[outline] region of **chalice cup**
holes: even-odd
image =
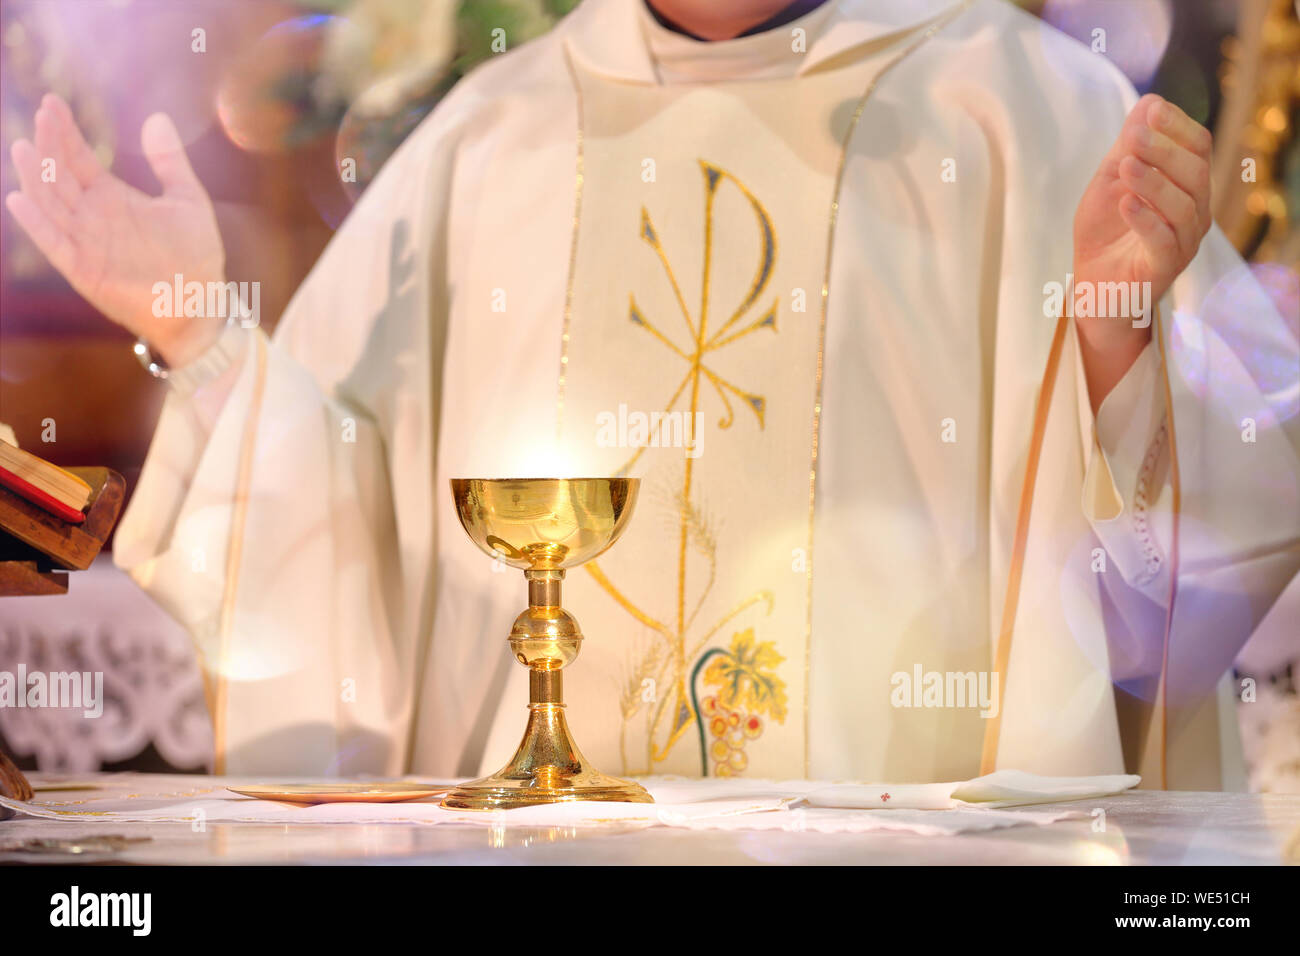
[[[566,723],[562,670],[577,657],[583,637],[575,618],[561,607],[561,587],[566,571],[596,557],[610,547],[626,527],[639,489],[639,479],[617,478],[452,479],[451,488],[460,521],[471,539],[489,556],[523,571],[528,585],[528,607],[515,620],[508,639],[516,660],[529,668],[529,715],[521,744],[508,764],[495,774],[454,788],[441,803],[455,809],[502,809],[578,800],[653,803],[643,786],[597,772],[580,752]]]

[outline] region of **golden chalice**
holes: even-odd
[[[583,478],[579,479],[452,479],[452,491],[460,521],[472,540],[488,555],[523,571],[528,583],[529,606],[513,623],[508,640],[517,660],[529,668],[530,688],[529,716],[523,739],[513,758],[499,773],[456,787],[441,801],[444,807],[463,809],[504,809],[562,801],[585,800],[649,803],[654,801],[642,786],[597,772],[580,753],[567,726],[562,686],[562,668],[576,659],[583,638],[575,618],[561,607],[561,586],[566,570],[592,559],[607,550],[624,530],[639,490],[639,478]]]

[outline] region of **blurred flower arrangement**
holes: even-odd
[[[357,159],[357,192],[366,185],[399,144],[461,77],[500,50],[500,39],[511,49],[546,32],[577,4],[578,0],[300,0],[300,5],[312,11],[324,29],[318,74],[310,82],[311,109],[303,112],[298,136],[311,137],[321,124],[338,128],[338,153]],[[289,79],[282,91],[292,97],[303,92]]]
[[[461,77],[490,57],[542,35],[578,4],[578,0],[194,0],[181,5],[168,0],[123,0],[85,5],[79,0],[10,0],[0,5],[0,46],[3,50],[3,81],[0,85],[0,148],[32,134],[32,117],[44,92],[55,92],[68,101],[86,137],[105,166],[139,164],[138,130],[148,112],[164,111],[174,119],[188,148],[208,134],[215,122],[232,145],[251,156],[280,157],[298,153],[299,183],[328,225],[335,228],[390,155]],[[5,224],[4,275],[40,282],[53,275],[43,256]],[[209,188],[242,197],[239,166],[228,161],[222,168],[226,183],[208,182]],[[191,31],[201,24],[211,36],[201,50],[192,48]],[[3,188],[13,188],[12,169],[0,171]],[[177,77],[179,82],[158,82],[159,77]]]

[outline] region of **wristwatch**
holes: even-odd
[[[144,368],[152,376],[166,382],[175,391],[183,395],[187,395],[214,380],[241,357],[248,337],[247,330],[240,322],[232,318],[226,324],[215,342],[200,355],[185,365],[175,369],[168,367],[162,359],[154,354],[146,339],[142,337],[138,338],[133,347],[133,351]]]

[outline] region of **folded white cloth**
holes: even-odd
[[[929,810],[976,806],[992,809],[1079,800],[1116,793],[1136,786],[1141,781],[1138,775],[1121,775],[1078,777],[1046,777],[1015,770],[1002,770],[966,781],[952,783],[895,785],[833,784],[812,789],[805,796],[808,806],[869,809],[912,809]]]
[[[692,829],[784,829],[794,831],[839,832],[899,830],[932,836],[1026,824],[1040,825],[1080,814],[1079,808],[1057,808],[1044,812],[1006,810],[1001,808],[1093,798],[1123,791],[1139,783],[1136,776],[1050,778],[1014,771],[1002,771],[969,781],[939,784],[874,785],[854,783],[641,777],[655,804],[571,802],[505,811],[463,811],[443,809],[434,799],[387,804],[339,803],[299,806],[244,797],[227,790],[226,786],[268,782],[206,777],[121,774],[98,777],[95,790],[39,792],[30,803],[0,798],[0,804],[36,818],[106,822],[365,824],[400,823],[527,827],[678,827]],[[31,782],[39,789],[43,779],[37,774]]]

